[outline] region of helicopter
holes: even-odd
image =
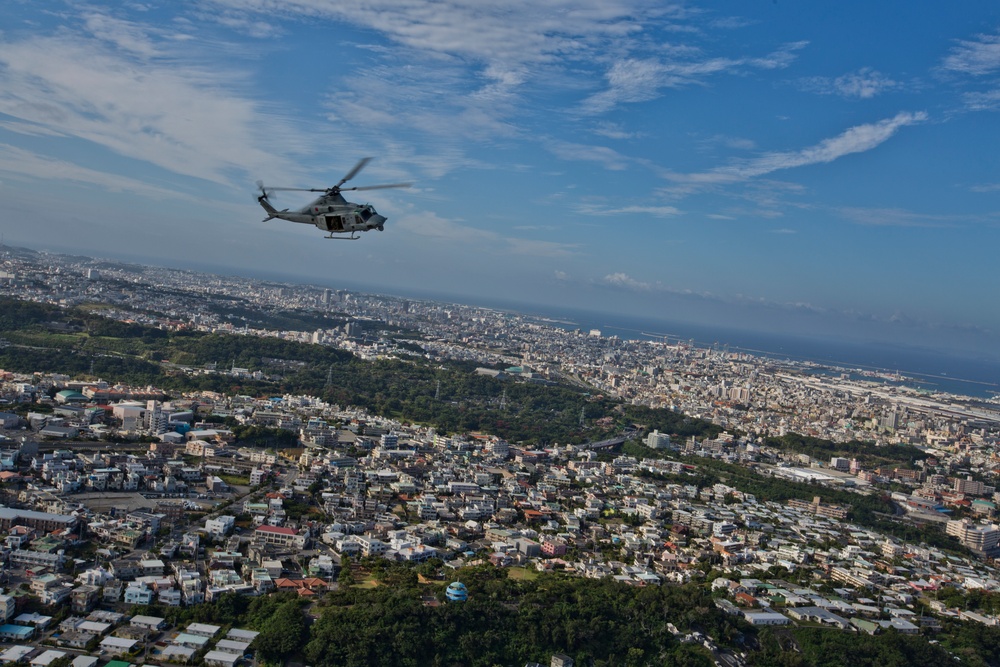
[[[268,214],[264,222],[276,218],[298,223],[312,224],[322,231],[329,232],[327,239],[356,240],[360,238],[356,233],[373,229],[383,231],[386,218],[378,214],[370,204],[361,204],[349,202],[340,193],[344,191],[360,191],[381,189],[410,187],[411,183],[399,183],[343,188],[343,184],[355,177],[373,158],[367,157],[362,159],[335,185],[329,188],[313,188],[265,187],[261,180],[256,182],[260,193],[256,199]],[[270,193],[276,191],[298,191],[322,193],[318,198],[303,208],[292,211],[286,209],[279,211],[270,204]],[[347,237],[333,234],[351,234]]]

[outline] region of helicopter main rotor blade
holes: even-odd
[[[389,184],[366,186],[359,186],[348,188],[341,188],[341,191],[358,191],[375,190],[393,188],[408,188],[412,186],[412,183],[396,183],[394,184]]]
[[[328,189],[316,189],[304,188],[282,187],[266,187],[267,191],[296,191],[319,192],[326,192]]]
[[[366,157],[361,159],[347,175],[341,179],[341,181],[336,184],[333,189],[337,189],[345,183],[350,180],[368,164],[373,158],[369,157]]]

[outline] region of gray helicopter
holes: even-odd
[[[401,183],[343,188],[343,184],[352,179],[373,159],[368,157],[360,160],[349,173],[335,185],[329,188],[313,188],[265,187],[261,181],[256,182],[261,194],[256,199],[268,214],[264,221],[276,218],[298,223],[313,224],[319,229],[330,233],[324,238],[346,240],[358,240],[357,232],[375,229],[383,231],[386,218],[378,214],[370,204],[361,204],[349,202],[340,193],[344,191],[359,191],[410,187],[410,183]],[[277,191],[299,191],[324,193],[304,208],[292,211],[286,209],[279,211],[270,204],[270,193]],[[347,237],[333,235],[334,234],[351,234]]]

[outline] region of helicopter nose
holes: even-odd
[[[384,224],[386,220],[386,217],[377,214],[373,215],[369,222],[374,228],[380,231],[384,231]]]

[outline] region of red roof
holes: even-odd
[[[260,526],[255,530],[258,532],[277,534],[292,536],[297,534],[296,530],[289,528],[273,526]]]

